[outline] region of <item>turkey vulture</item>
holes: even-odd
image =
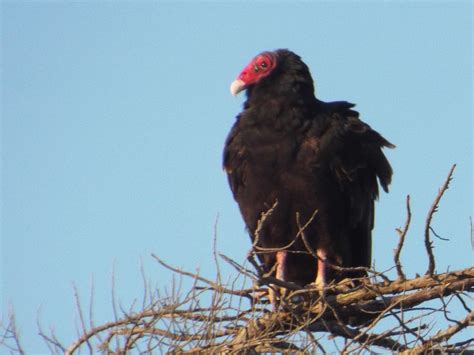
[[[342,268],[371,267],[371,233],[374,223],[374,202],[378,196],[378,183],[387,193],[393,171],[381,148],[393,145],[359,118],[359,113],[353,109],[355,105],[344,101],[324,102],[315,97],[313,82],[309,69],[299,56],[285,48],[271,52],[264,52],[256,56],[241,72],[230,88],[233,96],[246,89],[247,98],[226,140],[223,158],[223,163],[233,195],[238,204],[251,238],[266,272],[272,272],[278,279],[293,282],[302,286],[313,283],[321,289],[331,281],[363,276],[362,272]],[[264,213],[267,217],[258,225]]]

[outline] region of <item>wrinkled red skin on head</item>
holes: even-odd
[[[277,57],[274,53],[270,52],[264,52],[254,57],[251,61],[242,71],[238,76],[237,79],[242,80],[245,84],[247,86],[257,83],[261,79],[269,75],[275,67],[277,62]]]

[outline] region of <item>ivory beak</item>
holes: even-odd
[[[234,81],[233,81],[230,87],[230,91],[233,96],[236,96],[238,93],[246,88],[245,82],[239,79],[238,79]]]

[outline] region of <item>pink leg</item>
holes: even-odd
[[[280,280],[285,280],[286,276],[286,259],[287,253],[283,251],[280,251],[276,253],[276,278]],[[280,295],[279,289],[277,285],[272,285],[272,286],[269,290],[269,298],[276,311],[277,307],[277,300]]]
[[[316,253],[317,253],[318,258],[317,263],[317,277],[315,281],[315,284],[317,288],[322,290],[326,285],[326,275],[327,271],[326,258],[326,252],[324,249],[320,249],[318,248]]]
[[[276,274],[276,278],[284,281],[286,278],[286,259],[287,253],[283,251],[280,251],[276,253],[276,261],[277,265]]]

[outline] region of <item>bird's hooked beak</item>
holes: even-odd
[[[240,79],[235,79],[237,80],[233,81],[230,87],[230,91],[233,96],[235,96],[240,92],[246,88],[246,85],[244,81]]]

